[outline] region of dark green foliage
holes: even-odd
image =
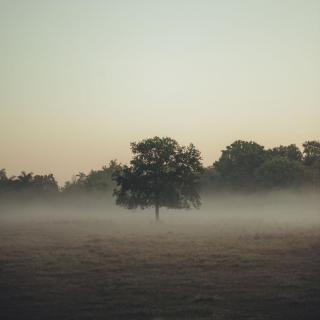
[[[46,175],[33,175],[33,172],[27,173],[23,170],[20,175],[16,177],[15,176],[8,178],[4,169],[0,171],[0,196],[6,196],[10,197],[15,196],[22,196],[28,198],[38,196],[42,197],[57,194],[59,191],[58,185],[53,175],[52,174]]]
[[[256,171],[256,175],[257,185],[264,188],[275,188],[294,187],[300,185],[302,181],[303,177],[303,168],[302,164],[297,161],[291,160],[285,157],[274,157],[265,161]]]
[[[58,192],[58,185],[53,175],[51,174],[47,175],[35,175],[32,182],[33,190],[34,192],[43,193],[51,193]]]
[[[302,145],[304,146],[303,154],[295,144],[277,147],[267,150],[262,146],[254,142],[240,141],[236,141],[223,150],[219,160],[214,163],[212,167],[207,168],[202,179],[202,186],[205,191],[229,190],[250,191],[274,188],[295,188],[303,185],[308,186],[320,186],[320,143],[316,141],[308,141]]]
[[[289,160],[296,161],[301,161],[303,156],[301,151],[300,150],[295,144],[293,144],[286,146],[282,146],[276,147],[268,151],[272,157],[280,157],[285,158]]]
[[[320,141],[314,141],[306,141],[303,145],[304,149],[303,150],[303,159],[306,169],[306,178],[309,183],[310,184],[315,188],[320,188]]]
[[[70,182],[66,182],[63,191],[64,193],[69,194],[89,193],[94,194],[112,192],[113,188],[114,188],[114,184],[112,180],[112,176],[115,170],[120,166],[116,160],[111,160],[108,166],[104,166],[99,170],[91,170],[89,174],[87,175],[81,172]]]
[[[114,179],[118,187],[114,191],[117,204],[128,208],[134,208],[139,207],[143,208],[154,206],[157,211],[160,207],[173,208],[187,208],[200,206],[200,197],[198,191],[199,180],[202,169],[200,152],[191,144],[187,147],[182,147],[174,140],[170,138],[165,138],[153,137],[155,138],[146,139],[136,143],[131,143],[131,149],[133,154],[133,158],[130,162],[130,166],[124,166],[115,172]]]
[[[7,176],[6,171],[5,169],[1,169],[0,172],[0,195],[6,193],[9,189],[10,188],[9,184],[9,180]]]
[[[257,181],[257,187],[270,189],[271,188],[290,188],[299,186],[303,183],[304,175],[304,170],[302,161],[303,155],[299,148],[294,144],[286,146],[281,145],[277,147],[267,150],[267,154],[266,161],[257,169],[255,173]]]
[[[250,142],[238,140],[233,143],[223,150],[220,159],[213,164],[216,171],[216,180],[222,187],[226,187],[232,189],[250,189],[254,188],[256,180],[255,171],[266,159],[266,152],[263,146],[251,141]]]
[[[303,158],[305,165],[309,166],[317,164],[320,162],[320,141],[306,141],[303,145],[304,148],[303,153],[304,157]]]
[[[223,150],[220,158],[213,165],[206,168],[202,168],[200,152],[191,144],[187,147],[182,147],[173,139],[156,137],[131,144],[133,156],[129,166],[123,166],[114,160],[99,170],[91,170],[88,174],[80,173],[71,181],[66,182],[64,187],[60,189],[53,175],[35,175],[31,172],[22,171],[20,175],[8,177],[5,169],[0,170],[0,199],[24,198],[47,197],[54,195],[97,195],[101,198],[105,198],[114,192],[117,204],[129,208],[156,206],[156,212],[160,207],[175,208],[200,207],[199,184],[202,192],[233,191],[254,191],[281,188],[311,187],[315,190],[320,189],[320,141],[312,140],[304,142],[302,151],[294,144],[266,149],[262,146],[252,141],[237,140]]]

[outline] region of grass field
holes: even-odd
[[[205,223],[179,223],[181,216],[167,223],[156,225],[144,217],[132,216],[131,221],[135,221],[135,225],[120,223],[110,219],[87,218],[57,219],[26,219],[22,221],[3,219],[0,228],[0,320],[22,319],[193,319],[320,319],[320,227],[318,223],[295,225],[254,221],[249,224],[247,220],[236,223],[221,219]]]

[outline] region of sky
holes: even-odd
[[[320,0],[314,0],[131,0],[37,0],[0,0],[0,143],[1,147],[0,168],[6,168],[9,175],[17,174],[22,170],[43,174],[52,172],[61,184],[80,171],[86,172],[99,168],[114,158],[126,164],[130,159],[130,142],[153,136],[171,136],[184,145],[193,142],[201,152],[205,166],[212,164],[226,146],[239,139],[256,141],[268,147],[295,143],[300,146],[305,140],[320,139]]]

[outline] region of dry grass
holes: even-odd
[[[257,232],[257,228],[240,225],[232,226],[224,222],[203,226],[174,228],[168,225],[141,224],[139,228],[132,229],[105,220],[83,220],[40,221],[17,223],[6,221],[0,227],[0,319],[69,319],[260,319],[320,319],[320,230],[319,226],[298,228],[275,226]]]

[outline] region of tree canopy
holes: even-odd
[[[115,170],[121,166],[116,160],[111,160],[108,166],[107,165],[103,166],[100,170],[92,170],[87,174],[80,172],[74,177],[72,181],[67,181],[63,189],[64,193],[71,194],[75,195],[80,193],[85,194],[98,194],[102,195],[112,191],[114,187],[114,183],[112,179],[112,176]]]
[[[269,152],[272,158],[273,157],[280,157],[285,158],[292,161],[301,161],[303,157],[303,154],[295,144],[290,144],[292,145],[285,146],[281,145],[278,147],[272,148]]]
[[[3,168],[0,172],[0,195],[10,197],[19,195],[28,198],[38,196],[47,196],[56,195],[59,191],[58,183],[57,182],[52,174],[44,175],[35,175],[31,172],[27,173],[23,171],[17,176],[8,177],[5,170]]]
[[[129,208],[145,208],[153,206],[158,213],[160,207],[173,208],[187,208],[200,206],[200,192],[214,192],[223,191],[250,192],[286,188],[311,188],[315,190],[320,190],[320,141],[310,140],[303,143],[301,151],[295,144],[277,146],[269,149],[253,141],[236,140],[225,148],[222,152],[220,158],[207,168],[202,167],[200,153],[193,144],[186,146],[180,146],[175,139],[155,137],[131,143],[132,159],[128,165],[122,165],[115,160],[99,169],[92,170],[87,173],[79,172],[71,181],[67,181],[63,187],[59,187],[53,174],[35,174],[23,171],[16,176],[8,176],[5,169],[0,169],[0,201],[14,199],[57,198],[62,197],[66,199],[84,195],[83,200],[87,201],[90,196],[92,200],[103,199],[110,199],[113,192],[117,204]]]
[[[200,197],[198,190],[200,175],[203,169],[201,162],[200,152],[191,144],[187,147],[181,146],[173,139],[167,137],[163,138],[155,137],[136,142],[131,143],[131,149],[133,156],[129,166],[124,166],[115,172],[114,176],[117,186],[114,191],[117,204],[128,208],[140,208],[155,207],[156,218],[158,221],[159,215],[159,208],[163,207],[180,209],[193,207],[198,208],[200,205]]]
[[[248,141],[237,140],[223,150],[220,159],[214,163],[214,167],[217,172],[218,178],[222,186],[234,189],[241,188],[251,188],[256,182],[255,171],[266,159],[266,152],[262,146],[252,141],[246,142]]]

